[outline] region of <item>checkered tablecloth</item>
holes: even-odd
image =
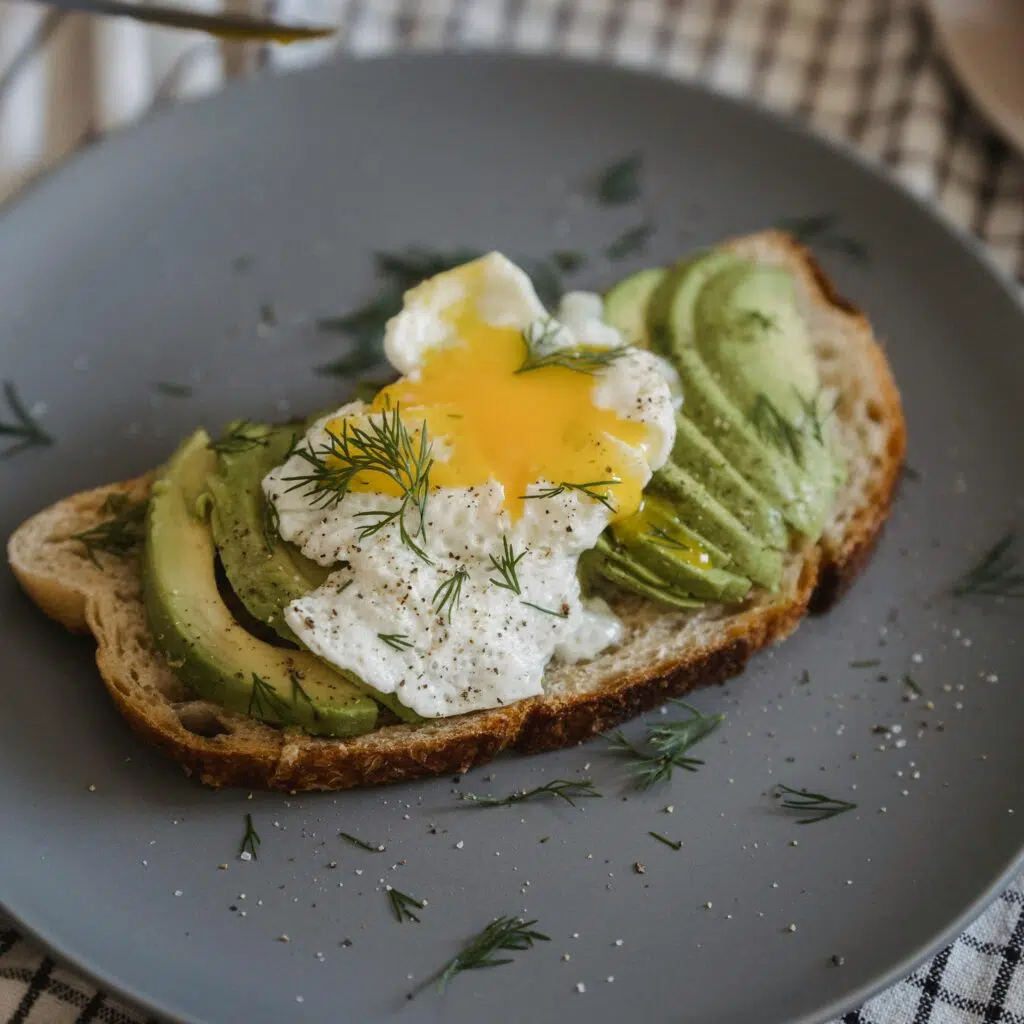
[[[850,140],[870,158],[889,166],[909,189],[933,202],[947,217],[978,235],[1001,268],[1024,282],[1024,162],[992,132],[950,75],[922,6],[909,0],[249,0],[253,12],[341,24],[341,46],[362,57],[404,49],[506,49],[565,53],[661,70],[759,101],[812,123],[818,131]],[[226,78],[317,61],[338,42],[285,48],[215,43],[204,37],[14,5],[0,7],[0,198],[78,147],[160,105],[217,89]],[[1024,1024],[1024,883],[1022,876],[963,936],[908,978],[842,1019],[847,1024]],[[18,1024],[133,1024],[146,1019],[52,960],[0,920],[0,1019]],[[245,9],[246,0],[228,0],[231,9]],[[195,6],[216,6],[216,0],[194,0]]]

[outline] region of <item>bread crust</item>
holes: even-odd
[[[148,494],[154,474],[71,496],[33,517],[16,530],[8,542],[8,561],[26,593],[44,612],[70,630],[92,633],[97,642],[97,665],[113,701],[135,731],[208,785],[300,791],[396,782],[432,774],[463,772],[508,750],[532,753],[581,743],[671,698],[739,674],[753,653],[792,634],[805,614],[828,611],[863,569],[877,543],[895,495],[906,444],[906,431],[898,392],[885,357],[863,315],[838,294],[808,250],[780,232],[767,232],[729,243],[739,251],[766,251],[796,274],[809,301],[844,318],[870,383],[869,417],[883,438],[870,475],[838,534],[830,534],[799,554],[785,597],[756,601],[717,621],[712,638],[619,672],[593,691],[552,692],[500,709],[473,713],[420,726],[388,725],[365,736],[344,740],[312,737],[293,729],[278,729],[194,699],[177,680],[156,650],[144,621],[139,561],[103,558],[102,569],[87,561],[70,537],[98,520],[103,502],[114,492],[137,499]]]

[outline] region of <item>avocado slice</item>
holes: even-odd
[[[579,563],[581,577],[585,584],[592,583],[595,576],[650,599],[681,610],[692,610],[703,606],[708,602],[693,596],[678,586],[674,580],[667,580],[641,565],[619,549],[609,538],[607,534],[602,534],[594,548],[583,553]]]
[[[788,545],[788,533],[782,514],[739,473],[719,450],[687,416],[685,405],[676,415],[677,437],[672,454],[673,461],[699,480],[712,495],[763,541],[770,546],[782,549]],[[649,348],[648,309],[652,297],[669,272],[663,268],[651,268],[632,275],[613,287],[605,296],[604,315],[607,322],[618,329],[628,341]]]
[[[216,470],[207,477],[209,517],[215,543],[226,575],[232,589],[252,616],[270,627],[285,640],[298,644],[297,638],[283,618],[283,610],[292,600],[321,586],[331,571],[304,557],[294,546],[282,540],[262,488],[263,476],[284,461],[294,442],[295,432],[287,427],[276,427],[246,423],[245,435],[251,441],[247,446],[226,448],[217,452]]]
[[[734,265],[740,258],[726,251],[714,251],[680,264],[668,273],[651,297],[647,313],[653,349],[674,359],[684,382],[686,415],[746,480],[770,502],[781,510],[787,522],[798,531],[813,536],[820,534],[832,493],[761,434],[749,415],[732,400],[720,381],[703,360],[694,338],[699,326],[695,321],[694,308],[703,288],[715,275]]]
[[[782,576],[782,552],[764,543],[709,492],[694,476],[671,461],[654,473],[648,486],[656,493],[670,500],[679,520],[687,525],[694,533],[726,551],[731,558],[731,567],[764,587],[775,588]]]
[[[709,601],[732,602],[742,599],[750,589],[751,580],[721,567],[732,561],[729,555],[704,539],[680,521],[676,504],[653,494],[646,494],[639,513],[612,523],[609,531],[611,542],[621,554],[686,594]]]
[[[207,476],[207,493],[200,499],[208,510],[215,543],[230,585],[250,614],[273,629],[283,640],[302,646],[282,615],[288,604],[323,585],[332,571],[312,561],[280,537],[261,485],[266,472],[285,461],[297,431],[291,427],[246,423],[245,435],[253,442],[245,447],[218,451],[214,471]],[[383,694],[350,673],[338,670],[339,674],[406,722],[416,723],[424,720],[391,694]]]
[[[719,450],[681,410],[676,415],[676,438],[671,457],[673,462],[699,480],[713,496],[762,541],[771,547],[782,550],[788,546],[788,531],[781,511],[774,506],[743,477]]]
[[[619,330],[625,343],[646,349],[651,347],[646,314],[651,297],[666,275],[665,268],[650,268],[638,272],[628,277],[611,288],[604,297],[604,321]]]
[[[360,735],[374,730],[378,705],[357,687],[308,652],[278,648],[256,639],[236,622],[218,591],[215,575],[215,546],[202,499],[216,460],[205,431],[199,430],[181,445],[154,486],[148,512],[143,581],[145,605],[152,634],[178,675],[202,696],[226,708],[247,714],[274,725],[297,725],[311,734],[341,737]]]

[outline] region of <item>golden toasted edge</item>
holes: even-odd
[[[472,714],[424,726],[390,726],[351,740],[319,739],[250,722],[243,738],[232,734],[204,737],[184,729],[170,703],[142,699],[107,636],[103,608],[117,589],[107,577],[97,573],[89,586],[37,569],[38,556],[54,524],[89,515],[112,492],[144,493],[152,482],[149,476],[72,496],[27,521],[10,538],[7,551],[11,567],[27,594],[49,615],[71,630],[90,630],[98,641],[97,664],[108,690],[132,728],[209,785],[288,790],[339,789],[399,781],[438,773],[463,772],[509,748],[531,753],[579,743],[661,703],[701,686],[719,683],[741,672],[753,653],[788,636],[806,613],[826,611],[858,576],[876,544],[894,499],[905,448],[905,426],[898,391],[882,350],[873,339],[867,343],[883,400],[877,414],[887,431],[885,465],[838,542],[822,542],[806,556],[792,600],[754,607],[731,617],[716,646],[622,675],[605,691],[533,698],[504,709]],[[781,233],[773,240],[789,249],[818,298],[868,327],[865,316],[838,294],[809,251]]]

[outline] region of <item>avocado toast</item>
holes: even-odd
[[[734,265],[780,268],[792,283],[794,305],[807,331],[821,388],[836,404],[796,419],[808,429],[794,440],[784,394],[775,394],[759,430],[754,393],[747,420],[728,430],[729,407],[682,350],[685,401],[678,413],[672,455],[647,486],[643,532],[626,518],[612,524],[580,561],[580,574],[607,602],[623,629],[614,646],[581,663],[553,663],[544,674],[542,692],[499,706],[424,721],[393,696],[369,689],[351,672],[337,671],[286,638],[298,622],[279,618],[282,601],[324,584],[324,570],[282,540],[258,556],[273,563],[273,580],[247,586],[259,490],[216,486],[232,480],[232,460],[267,459],[271,443],[293,451],[293,433],[244,424],[210,447],[206,435],[194,434],[163,473],[73,496],[27,521],[8,542],[10,563],[26,591],[47,613],[70,628],[94,633],[100,671],[114,700],[135,728],[210,785],[329,790],[469,768],[508,748],[532,752],[580,742],[672,696],[738,673],[752,652],[789,634],[806,612],[826,609],[863,566],[880,532],[896,485],[906,440],[898,392],[865,318],[838,297],[806,251],[775,231],[741,239],[676,269],[643,272],[611,291],[604,315],[630,341],[673,355],[679,320],[699,316],[704,271],[734,294],[744,281],[728,281]],[[110,518],[119,503],[147,501],[150,497],[146,559],[88,558],[80,535]],[[770,293],[757,295],[743,322],[729,327],[737,346],[762,344],[770,319],[787,316]],[[736,435],[755,432],[757,443],[735,445]],[[228,582],[217,581],[216,550]],[[672,543],[641,542],[650,533]],[[172,540],[153,543],[162,529]]]

